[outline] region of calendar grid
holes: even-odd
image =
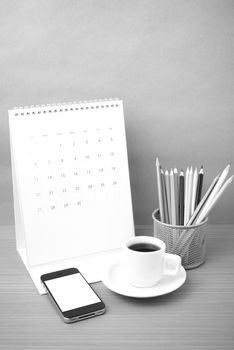
[[[16,108],[9,112],[14,189],[14,202],[18,236],[22,233],[19,240],[26,251],[27,262],[28,266],[34,266],[120,248],[124,240],[133,235],[134,231],[125,128],[122,101],[117,99],[112,99],[85,101]]]

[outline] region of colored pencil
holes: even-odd
[[[179,225],[184,225],[184,174],[183,170],[181,170],[179,178]]]
[[[160,164],[158,158],[156,158],[156,168],[157,180],[158,194],[159,206],[160,214],[160,218],[162,222],[165,222],[165,217],[163,205],[162,188],[161,179]]]
[[[171,223],[172,225],[176,225],[176,209],[175,194],[175,190],[174,177],[174,173],[172,169],[171,168],[170,175],[170,190],[171,198],[170,196],[171,210]]]
[[[203,181],[204,173],[203,166],[201,166],[198,176],[198,179],[197,188],[195,202],[195,208],[197,207],[201,200],[202,192]]]
[[[191,200],[191,216],[194,213],[195,207],[196,194],[198,179],[198,175],[197,168],[196,168],[193,175],[192,193]]]
[[[176,213],[176,225],[179,225],[179,178],[177,168],[174,168],[174,178],[175,194],[175,206],[176,208],[175,207]]]
[[[228,173],[230,168],[230,165],[228,165],[223,171],[220,176],[208,199],[206,201],[202,209],[202,212],[206,212],[210,206],[211,206],[214,199],[218,193],[223,184]],[[200,217],[200,214],[199,215]]]
[[[170,173],[166,168],[165,173],[161,166],[157,157],[156,162],[157,183],[159,203],[160,217],[161,221],[171,225],[189,226],[201,223],[207,216],[218,200],[229,185],[233,180],[234,175],[226,180],[231,165],[227,165],[225,169],[213,179],[211,184],[203,197],[202,196],[202,191],[204,175],[204,170],[202,165],[199,171],[196,167],[194,171],[192,167],[186,169],[186,173],[184,173],[182,168],[179,175],[177,168],[171,169]]]
[[[168,210],[167,197],[166,192],[165,179],[164,172],[162,168],[160,168],[161,176],[162,191],[163,197],[163,205],[164,209],[165,221],[163,222],[168,223],[169,223]]]
[[[189,168],[187,167],[184,180],[185,181],[184,188],[185,186],[184,203],[184,224],[186,224],[188,220],[189,216],[189,206],[188,202],[189,188]]]
[[[189,220],[190,221],[186,224],[189,225],[193,225],[201,211],[203,206],[209,197],[213,190],[220,176],[221,175],[217,175],[213,180],[210,186],[204,196],[201,200],[199,204],[195,210],[193,214]]]
[[[209,206],[207,206],[207,208],[204,207],[197,219],[196,222],[197,224],[202,222],[207,216],[208,214],[214,206],[220,197],[226,189],[230,183],[231,183],[233,179],[233,175],[228,179],[226,181],[215,196]]]
[[[168,207],[168,216],[169,222],[171,225],[171,206],[170,185],[169,173],[167,169],[166,168],[165,175],[165,179],[166,195]]]
[[[192,187],[193,175],[193,171],[192,166],[189,171],[188,186],[187,204],[187,217],[185,222],[183,223],[186,225],[190,218],[191,214],[191,207],[192,191]]]

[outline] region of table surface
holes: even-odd
[[[0,326],[0,348],[5,350],[28,349],[115,349],[210,349],[234,349],[234,225],[207,226],[207,260],[203,265],[193,270],[187,271],[187,280],[181,288],[167,295],[149,299],[137,299],[120,296],[108,290],[101,282],[92,285],[107,306],[105,315],[72,324],[63,323],[49,300],[48,296],[39,296],[22,262],[15,249],[14,226],[0,227],[0,305],[1,309]],[[149,227],[138,228],[138,233],[150,234],[153,230]]]

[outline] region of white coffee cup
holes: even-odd
[[[124,269],[128,282],[132,285],[139,287],[149,287],[154,285],[161,279],[163,275],[176,275],[180,269],[181,263],[181,258],[177,255],[165,253],[166,246],[164,242],[158,238],[146,236],[137,236],[132,238],[125,242],[123,259]]]

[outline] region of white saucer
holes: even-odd
[[[103,276],[102,281],[106,287],[114,292],[125,296],[139,298],[147,298],[154,297],[170,293],[175,290],[182,286],[186,279],[186,272],[182,265],[177,275],[174,276],[164,275],[160,281],[155,285],[151,287],[135,287],[128,283],[125,277],[124,268],[121,262],[113,264],[107,271]]]

